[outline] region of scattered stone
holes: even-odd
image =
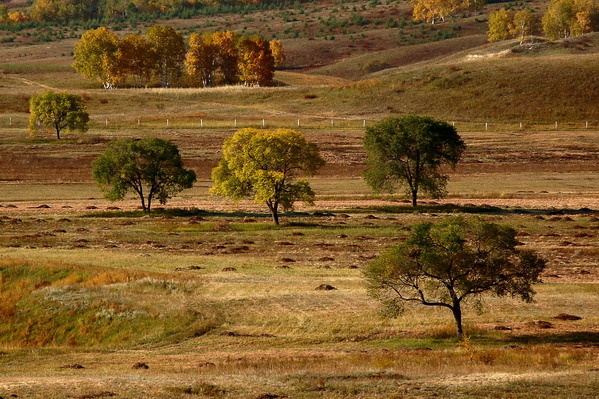
[[[223,331],[220,335],[222,336],[237,337],[241,336],[241,334],[231,331]]]
[[[291,267],[287,265],[279,265],[274,268],[276,269],[291,269]]]
[[[293,232],[292,231],[291,236],[304,236],[304,233],[300,232]]]
[[[107,244],[102,248],[109,249],[119,248],[119,246],[115,244]]]
[[[568,216],[567,216],[563,218],[562,221],[574,221],[574,219]]]
[[[98,207],[91,205],[93,206],[87,206],[86,209],[91,210],[99,209],[98,208]]]
[[[545,220],[545,217],[544,217],[540,215],[536,216],[535,215],[535,219],[541,220]]]
[[[215,367],[216,365],[216,364],[212,362],[204,361],[205,362],[200,362],[198,365],[198,367]]]
[[[323,290],[327,291],[332,290],[336,290],[336,288],[328,284],[322,284],[315,288],[315,290]]]
[[[288,263],[292,263],[296,262],[296,260],[289,258],[283,258],[279,260],[282,262]]]
[[[356,239],[359,240],[373,240],[373,237],[365,236],[357,236]]]
[[[319,269],[331,269],[331,267],[327,265],[322,265],[317,267]]]
[[[56,222],[63,223],[70,223],[71,221],[70,219],[66,218],[62,218],[60,219]]]
[[[60,368],[71,369],[84,369],[85,367],[79,364],[75,363],[76,364],[65,365]]]
[[[256,399],[279,399],[286,398],[289,396],[285,395],[281,395],[269,393],[265,393],[257,396]]]
[[[74,240],[76,241],[74,242],[81,243],[89,243],[89,240],[81,238],[81,239]]]
[[[149,369],[149,367],[147,363],[141,362],[137,362],[131,367],[134,369]]]
[[[65,205],[60,208],[64,209],[72,209],[72,206]]]
[[[559,278],[561,278],[561,276],[557,274],[549,274],[547,275],[546,276],[546,277]]]
[[[229,252],[233,254],[238,253],[249,251],[250,249],[248,246],[244,245],[242,246],[230,248]]]
[[[200,270],[204,269],[203,267],[196,265],[190,265],[192,266],[182,267],[177,267],[173,270],[177,271],[194,270]]]
[[[521,231],[516,234],[519,237],[525,237],[530,236],[530,234],[524,231]]]
[[[330,261],[334,261],[335,259],[331,257],[323,257],[318,259],[320,261],[326,262]]]
[[[7,208],[17,208],[17,206],[13,204],[9,204],[4,206]]]
[[[225,249],[227,247],[223,245],[216,245],[211,248],[217,250],[221,249]]]
[[[349,265],[348,268],[351,269],[357,269],[360,268],[356,265]]]
[[[526,323],[527,326],[540,328],[541,329],[549,329],[554,328],[554,327],[553,323],[546,321],[540,320],[538,321],[533,321]]]
[[[580,270],[579,274],[580,273],[582,275],[590,275],[591,273],[590,271],[586,270]]]
[[[242,223],[255,223],[256,221],[256,219],[244,217],[242,221]]]
[[[121,208],[114,206],[110,206],[105,209],[109,210],[120,210]]]
[[[294,243],[285,241],[276,241],[275,244],[283,246],[290,246],[295,245]]]
[[[593,234],[585,233],[578,233],[573,236],[576,238],[593,238],[594,236]]]
[[[79,232],[89,232],[89,230],[85,228],[81,227],[82,228],[77,228],[76,231]]]
[[[563,313],[561,313],[554,317],[554,319],[555,319],[567,321],[572,321],[581,320],[582,318],[582,317],[574,315]]]
[[[42,209],[50,209],[51,207],[45,204],[41,204],[43,205],[40,205],[36,207],[33,208]]]
[[[499,325],[494,327],[494,330],[501,331],[510,331],[513,329],[511,328],[503,325]]]
[[[234,267],[226,267],[221,270],[221,271],[226,272],[232,272],[238,270]]]
[[[343,239],[349,237],[345,234],[341,234],[337,235],[337,238]]]
[[[107,391],[103,391],[105,392],[101,392],[93,394],[87,394],[79,396],[78,399],[97,399],[105,397],[112,397],[117,396],[117,394],[113,392]]]
[[[337,217],[344,218],[351,218],[351,216],[347,214],[343,213],[342,214],[338,214]]]
[[[244,240],[240,242],[243,244],[251,245],[256,243],[255,242],[251,240]]]
[[[373,215],[369,215],[365,216],[365,219],[369,219],[374,220],[379,219],[379,218]]]

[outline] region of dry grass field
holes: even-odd
[[[169,21],[184,33],[228,27],[250,34],[267,25],[288,49],[288,68],[276,72],[277,88],[154,89],[102,90],[71,69],[73,38],[40,44],[28,36],[0,45],[0,371],[0,398],[261,398],[599,398],[599,124],[597,72],[598,35],[521,47],[512,42],[485,44],[485,14],[465,15],[435,27],[407,23],[399,41],[398,29],[385,26],[389,16],[400,20],[409,10],[408,3],[372,2],[357,10],[371,22],[367,25],[342,27],[322,20],[348,19],[360,4],[319,1],[282,10]],[[527,304],[508,298],[483,297],[482,307],[472,302],[465,311],[466,341],[456,341],[449,311],[410,306],[396,320],[380,316],[380,304],[367,295],[362,271],[383,249],[406,240],[413,225],[458,214],[513,225],[524,248],[535,250],[549,261],[533,303]],[[318,146],[327,164],[310,182],[318,197],[314,206],[298,205],[293,213],[282,215],[282,225],[273,226],[264,206],[246,202],[234,203],[208,194],[211,170],[219,159],[224,139],[243,126],[259,127],[295,127]],[[364,167],[363,128],[384,116],[423,112],[453,122],[468,146],[461,163],[450,174],[447,199],[423,199],[421,207],[412,209],[402,194],[374,195],[361,177]],[[185,165],[197,172],[198,182],[147,217],[133,196],[115,204],[105,200],[91,177],[91,164],[112,139],[145,136],[169,138],[179,146]],[[52,135],[33,137],[26,131],[29,97],[49,88],[81,94],[92,118],[89,132],[54,140]],[[544,0],[513,5],[543,10]],[[449,40],[433,39],[457,26]],[[335,290],[316,290],[325,283]]]

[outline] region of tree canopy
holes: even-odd
[[[450,310],[454,316],[458,338],[463,335],[462,318],[462,305],[469,299],[488,293],[498,296],[512,296],[530,303],[535,293],[531,285],[540,282],[539,277],[545,266],[545,260],[530,251],[518,249],[519,242],[516,238],[516,231],[511,227],[488,222],[482,219],[469,220],[457,216],[436,224],[424,223],[415,226],[408,240],[387,250],[372,263],[365,272],[370,294],[383,302],[391,312],[401,311],[404,303],[415,303],[433,307],[443,307]]]
[[[106,198],[111,201],[122,200],[131,188],[139,196],[143,210],[150,213],[153,199],[158,199],[161,204],[166,204],[169,199],[184,189],[191,188],[196,179],[195,171],[185,169],[177,146],[170,141],[156,138],[132,139],[128,138],[117,140],[110,143],[105,151],[93,164],[93,175]]]
[[[84,33],[75,47],[74,54],[74,61],[73,66],[76,71],[86,78],[96,80],[102,83],[104,88],[112,88],[118,79],[118,73],[115,73],[115,68],[118,64],[116,59],[119,41],[118,37],[104,27],[99,28],[90,30]]]
[[[596,30],[599,26],[599,8],[597,4],[594,0],[552,0],[549,5],[542,19],[543,30],[548,37],[552,39],[566,38],[572,36],[578,36],[588,32]]]
[[[39,95],[32,96],[30,100],[30,112],[29,123],[30,131],[36,135],[41,129],[54,129],[57,139],[60,139],[60,133],[64,130],[71,131],[78,130],[84,133],[88,128],[89,116],[85,109],[82,98],[79,96],[64,92],[47,91]]]
[[[376,191],[394,191],[399,187],[404,186],[411,197],[413,206],[416,206],[420,191],[425,191],[434,198],[439,198],[445,195],[445,189],[448,177],[441,173],[441,166],[446,165],[453,167],[458,163],[465,148],[465,144],[458,134],[454,127],[445,122],[439,121],[429,117],[409,115],[400,118],[393,117],[387,118],[366,129],[365,146],[367,153],[367,168],[365,172],[366,182]]]
[[[287,129],[261,130],[248,128],[237,131],[234,136],[226,139],[223,148],[223,157],[211,174],[215,185],[210,189],[212,193],[238,200],[250,197],[257,203],[265,203],[270,211],[274,222],[279,225],[279,206],[286,211],[292,210],[295,201],[300,200],[312,205],[315,195],[308,182],[303,179],[297,180],[298,173],[313,175],[324,165],[324,161],[320,156],[316,145],[308,143],[299,132]]]
[[[453,15],[458,12],[463,11],[471,11],[479,9],[485,4],[486,0],[409,0],[413,6],[413,16],[415,21],[425,20],[434,24],[439,20],[444,21],[446,17]]]

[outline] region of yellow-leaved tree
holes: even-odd
[[[212,171],[214,186],[210,189],[211,193],[239,200],[252,197],[255,203],[266,204],[271,213],[274,223],[279,225],[279,208],[281,207],[286,211],[292,210],[294,202],[300,200],[312,205],[315,195],[306,179],[297,180],[298,174],[313,175],[326,163],[320,156],[316,145],[307,142],[299,132],[287,129],[263,130],[247,128],[238,131],[231,137],[226,139],[223,148],[223,157]]]
[[[455,14],[460,11],[471,11],[479,9],[485,4],[485,0],[409,0],[413,6],[413,16],[415,21],[419,21],[424,20],[433,24],[435,24],[438,20],[445,21],[445,18]]]
[[[104,88],[112,88],[121,77],[118,70],[117,53],[119,42],[118,37],[104,27],[90,30],[83,34],[80,40],[75,47],[73,68],[87,78],[97,80],[102,83]]]
[[[189,75],[197,78],[200,80],[203,87],[210,87],[214,85],[214,77],[216,69],[216,57],[217,49],[212,42],[212,35],[207,33],[201,34],[195,33],[191,35],[189,43],[190,48],[187,54],[185,62]]]
[[[597,3],[593,0],[552,0],[549,5],[542,19],[543,30],[548,37],[552,39],[566,38],[572,36],[578,36],[591,31],[599,29],[599,9]]]
[[[260,37],[248,37],[240,40],[239,73],[240,79],[246,86],[271,86],[274,75],[274,58],[270,49],[269,42]]]
[[[513,36],[519,39],[521,45],[524,43],[525,39],[533,34],[537,28],[538,22],[538,18],[532,11],[528,10],[522,10],[515,13],[513,17],[512,29],[511,32]]]
[[[134,79],[136,87],[144,87],[147,83],[156,67],[157,58],[156,54],[143,36],[136,34],[130,34],[122,39],[118,45],[117,55],[119,72],[124,75],[131,75]]]
[[[274,63],[275,67],[279,67],[283,65],[286,61],[286,57],[282,44],[279,40],[271,40],[269,43],[272,55],[274,59]]]
[[[157,57],[156,70],[159,76],[162,87],[171,87],[179,77],[181,73],[186,54],[185,44],[183,36],[170,26],[166,25],[155,25],[148,29],[146,35],[146,39],[150,47]]]

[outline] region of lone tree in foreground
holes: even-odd
[[[411,197],[413,206],[417,206],[418,195],[421,190],[427,192],[434,198],[440,198],[446,194],[446,185],[448,177],[442,174],[440,169],[445,164],[454,167],[460,159],[466,146],[453,126],[429,117],[409,115],[398,118],[387,118],[366,129],[365,146],[367,153],[367,168],[365,172],[366,181],[377,192],[385,191],[394,192],[398,186],[406,186],[407,192]]]
[[[173,196],[184,189],[191,188],[196,179],[195,171],[184,169],[178,147],[170,141],[157,138],[145,138],[143,139],[120,139],[109,144],[105,152],[93,164],[93,175],[107,199],[111,201],[122,200],[130,189],[134,190],[140,198],[142,207],[145,212],[150,212],[153,199],[157,198],[161,204],[165,204]]]
[[[295,201],[300,200],[312,205],[315,195],[306,180],[296,180],[298,173],[313,175],[326,163],[320,156],[316,145],[308,143],[299,132],[285,129],[269,130],[248,129],[238,130],[233,137],[226,139],[223,148],[223,156],[218,165],[212,172],[213,186],[210,192],[237,200],[251,196],[256,203],[266,203],[271,213],[275,224],[279,224],[279,205],[286,211],[292,210]]]
[[[56,133],[57,139],[60,139],[60,132],[65,129],[69,131],[78,130],[84,133],[88,128],[89,116],[86,111],[80,96],[67,93],[59,93],[51,91],[47,91],[39,95],[32,96],[30,102],[30,112],[29,123],[30,131],[34,134],[43,129],[53,129]]]
[[[413,302],[428,306],[443,307],[450,309],[454,317],[458,339],[463,336],[462,319],[462,304],[469,298],[488,293],[498,296],[518,297],[527,302],[531,302],[534,294],[532,284],[540,282],[539,276],[545,266],[545,261],[530,251],[517,249],[516,231],[511,227],[487,222],[480,219],[468,220],[459,217],[448,219],[437,224],[425,223],[415,226],[409,239],[400,245],[390,248],[372,263],[365,272],[371,295],[383,302],[392,313],[402,310],[405,302]]]

